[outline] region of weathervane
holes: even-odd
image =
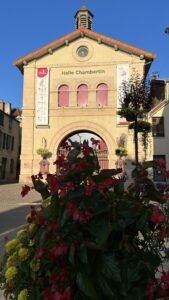
[[[83,0],[83,5],[86,5],[86,0]]]

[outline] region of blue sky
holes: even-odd
[[[17,68],[13,65],[13,61],[70,32],[74,31],[75,27],[74,16],[76,12],[83,4],[83,0],[31,0],[27,1],[23,0],[0,0],[0,95],[0,99],[11,102],[13,107],[15,106],[22,107],[23,76]],[[93,27],[94,31],[135,46],[142,49],[147,50],[157,55],[157,59],[153,63],[149,72],[149,76],[153,72],[158,72],[161,78],[169,78],[169,35],[164,34],[164,30],[169,24],[169,0],[144,0],[140,1],[134,0],[103,0],[86,0],[87,8],[94,14]]]

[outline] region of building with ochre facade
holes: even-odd
[[[39,172],[39,163],[40,159],[36,151],[40,147],[46,146],[51,154],[49,172],[55,172],[55,166],[53,163],[60,148],[62,142],[69,137],[75,134],[79,137],[94,134],[100,139],[101,149],[104,150],[101,154],[102,167],[115,167],[116,156],[115,152],[118,140],[121,135],[126,136],[126,140],[128,152],[128,159],[132,160],[134,157],[133,135],[128,133],[128,127],[125,119],[120,119],[117,115],[117,110],[120,106],[119,99],[119,88],[122,82],[129,79],[131,75],[137,74],[146,75],[155,57],[152,53],[135,47],[98,33],[92,30],[93,15],[85,5],[75,14],[76,30],[16,60],[14,64],[20,69],[24,76],[23,97],[21,167],[20,182],[26,182],[30,181],[30,176]],[[142,160],[142,152],[139,152],[140,157]]]

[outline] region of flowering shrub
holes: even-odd
[[[127,149],[123,146],[119,146],[115,151],[115,153],[116,155],[121,157],[126,156],[127,156]]]
[[[152,163],[145,163],[133,171],[134,182],[130,185],[127,191],[121,193],[118,187],[118,174],[122,170],[99,170],[98,162],[93,150],[86,142],[82,145],[75,143],[66,160],[63,155],[56,160],[57,174],[48,174],[46,182],[42,181],[41,174],[32,177],[34,187],[42,196],[42,204],[39,208],[32,206],[30,213],[27,217],[27,223],[17,234],[16,238],[6,243],[6,251],[1,266],[1,289],[5,290],[5,295],[14,300],[89,300],[140,300],[155,299],[162,297],[166,299],[169,294],[169,272],[164,269],[164,264],[168,260],[169,250],[165,245],[169,234],[167,207],[163,199],[147,176],[147,168],[152,167]],[[22,193],[23,197],[30,189],[25,185]]]
[[[48,155],[49,151],[46,147],[44,148],[39,148],[36,150],[37,154],[42,156],[43,157]]]

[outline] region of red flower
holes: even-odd
[[[58,156],[57,160],[52,164],[55,164],[60,167],[63,167],[65,162],[65,158],[64,154],[60,154],[62,155]]]
[[[160,230],[157,235],[157,237],[159,240],[163,240],[166,235],[166,231],[164,229],[160,229]]]
[[[85,187],[85,192],[86,196],[91,196],[93,190],[96,185],[96,183],[91,179],[93,178],[89,177],[87,179],[87,185]]]
[[[52,285],[56,284],[59,279],[60,275],[58,274],[54,274],[50,276],[48,282],[50,282],[48,283]]]
[[[61,145],[59,146],[62,147],[62,148],[67,150],[70,151],[71,150],[71,146],[67,141],[63,141]]]
[[[169,178],[169,171],[166,171],[165,173],[165,177],[168,178]]]
[[[96,146],[100,144],[100,140],[95,140],[93,137],[90,139],[92,143],[92,145],[96,145]]]
[[[84,210],[84,211],[77,209],[73,214],[73,220],[78,221],[79,221],[80,224],[82,224],[90,220],[90,218],[91,220],[93,216],[92,213],[88,210]]]
[[[74,213],[77,209],[76,205],[72,202],[69,201],[67,204],[67,208],[69,212],[71,215],[74,214]]]
[[[169,285],[169,272],[163,272],[162,276],[161,277],[160,281],[164,283],[168,283]]]
[[[145,293],[145,295],[149,297],[151,299],[153,299],[154,293],[156,289],[155,288],[152,282],[150,282],[152,281],[148,282],[147,287]]]
[[[50,222],[48,225],[49,228],[57,230],[55,229],[58,229],[60,227],[58,223],[56,222]]]
[[[44,256],[45,250],[42,248],[38,248],[36,251],[35,257],[38,258],[40,258]]]
[[[33,217],[37,215],[37,211],[36,211],[35,207],[31,206],[31,217]]]
[[[50,254],[52,258],[56,258],[62,255],[63,255],[67,254],[68,248],[67,244],[65,243],[59,243],[55,245],[54,245],[50,251]]]
[[[27,218],[27,222],[30,224],[31,224],[33,220],[32,217],[28,216]]]
[[[169,284],[167,283],[161,282],[159,286],[159,289],[161,297],[165,297],[168,296],[168,291],[167,291],[169,287]]]
[[[57,193],[58,193],[58,191],[60,188],[60,184],[58,180],[58,177],[56,175],[48,174],[47,177],[47,181],[48,181],[51,193],[51,195],[53,195]]]
[[[25,186],[22,186],[21,196],[24,197],[27,193],[28,195],[28,191],[29,192],[31,188],[27,185],[23,185]]]
[[[45,289],[42,293],[42,296],[46,297],[44,298],[48,300],[53,300],[53,296],[52,291],[48,288],[49,289]]]
[[[66,288],[63,294],[63,300],[66,300],[70,298],[72,294],[72,292],[70,288]]]
[[[163,222],[167,219],[166,218],[160,210],[159,207],[155,206],[154,208],[153,206],[151,218],[150,219],[152,223],[158,224]]]
[[[77,221],[82,224],[88,221],[93,217],[92,213],[89,210],[85,209],[87,210],[82,210],[77,207],[74,203],[70,202],[68,202],[67,205],[68,210],[70,214],[71,214],[74,221]]]
[[[45,225],[44,224],[46,220],[44,216],[40,215],[36,218],[39,218],[37,220],[37,224],[41,225]]]
[[[98,190],[102,193],[104,192],[105,188],[109,188],[109,187],[113,186],[119,182],[119,180],[114,177],[110,176],[104,180],[100,183],[99,182]]]
[[[164,195],[164,199],[167,201],[169,201],[169,192],[166,192]]]
[[[81,145],[82,152],[84,156],[90,156],[88,155],[93,154],[93,148],[91,147],[89,147],[89,145],[85,143]]]

